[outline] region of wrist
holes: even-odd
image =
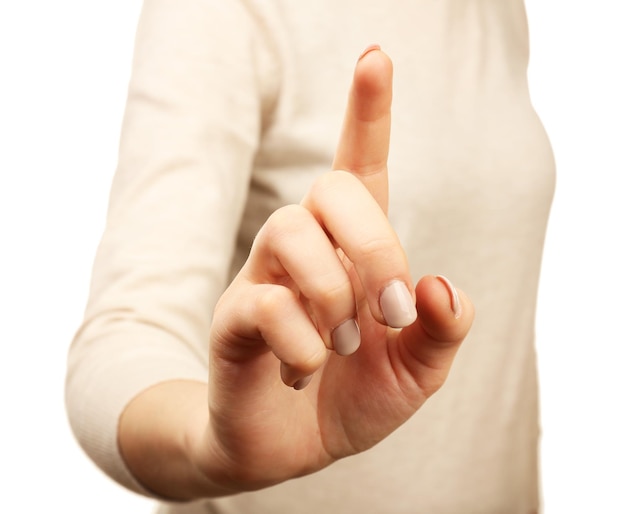
[[[181,380],[160,383],[140,393],[127,406],[120,419],[118,433],[118,442],[121,454],[129,470],[144,487],[159,497],[175,501],[185,501],[207,497],[228,495],[235,492],[213,483],[208,477],[216,474],[214,467],[215,462],[206,463],[211,453],[208,429],[207,383]]]

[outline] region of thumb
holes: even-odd
[[[332,169],[349,171],[360,179],[384,211],[387,212],[388,198],[387,162],[390,136],[392,88],[392,63],[388,56],[380,50],[379,45],[372,45],[365,50],[357,62],[342,131]]]
[[[418,317],[416,322],[402,331],[398,340],[398,351],[403,367],[409,371],[420,388],[429,396],[441,387],[446,379],[457,351],[469,331],[474,318],[474,309],[471,302],[462,291],[457,290],[447,278],[440,276],[426,276],[419,281],[415,289]]]

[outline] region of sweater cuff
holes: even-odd
[[[115,329],[90,338],[88,333],[79,333],[75,339],[68,363],[66,390],[66,403],[69,420],[75,436],[83,449],[102,471],[118,483],[134,492],[154,498],[155,494],[143,487],[129,471],[120,453],[117,434],[120,417],[129,402],[141,392],[159,383],[172,380],[191,380],[207,383],[207,365],[191,347],[170,334],[156,327],[134,322],[126,321],[118,323]]]

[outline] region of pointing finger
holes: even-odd
[[[387,163],[390,135],[392,88],[392,63],[388,56],[380,50],[379,45],[372,45],[364,51],[356,65],[342,132],[332,169],[349,171],[360,179],[385,212],[387,212],[388,198]]]

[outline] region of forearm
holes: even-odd
[[[203,471],[195,463],[202,459],[206,450],[200,450],[206,437],[208,422],[207,385],[199,382],[181,380],[161,383],[142,392],[131,401],[121,416],[118,433],[120,451],[130,471],[143,486],[155,494],[164,498],[181,501],[230,494],[234,492],[211,482]]]

